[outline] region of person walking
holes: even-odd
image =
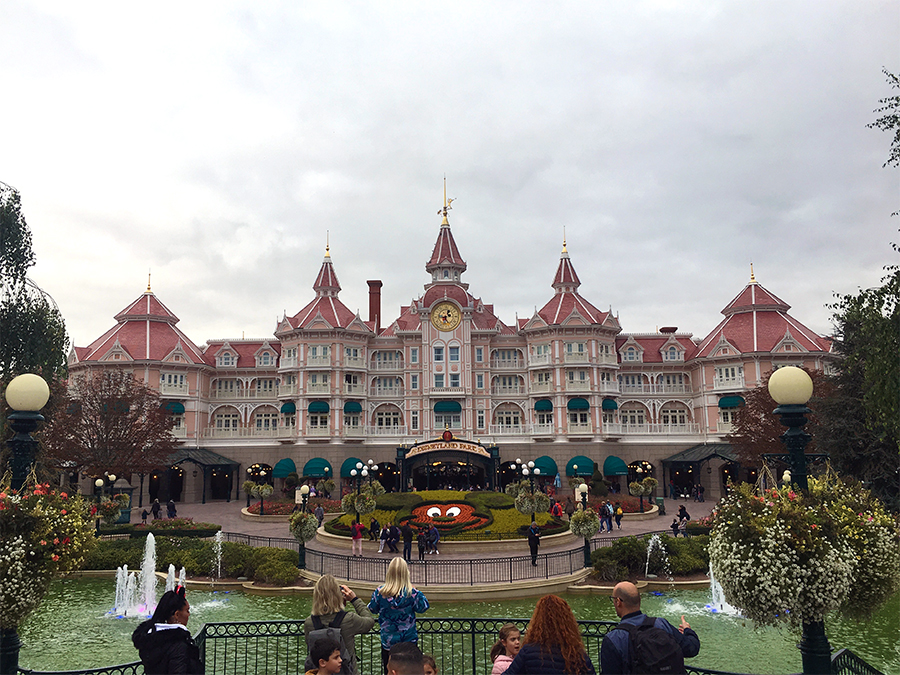
[[[690,519],[686,517],[682,517],[679,521],[678,529],[684,539],[687,537],[687,525]]]
[[[384,584],[378,587],[373,593],[367,608],[373,613],[378,615],[381,637],[382,661],[385,674],[387,670],[387,663],[391,647],[402,642],[417,644],[418,638],[416,627],[416,614],[424,612],[430,607],[426,596],[412,585],[408,565],[402,557],[394,557],[389,564]]]
[[[142,524],[146,525],[147,523],[147,519],[149,515],[149,512],[145,509],[143,509],[141,513],[142,523]]]
[[[330,626],[339,629],[344,648],[350,654],[349,667],[341,669],[354,675],[359,672],[355,644],[355,636],[370,632],[375,623],[374,617],[364,602],[351,589],[344,585],[339,585],[333,575],[327,574],[317,580],[313,590],[311,615],[304,621],[304,632],[308,650],[312,647],[311,632]],[[346,602],[353,606],[354,612],[349,612],[344,609]]]
[[[158,499],[154,499],[154,501],[151,507],[151,512],[153,516],[153,520],[159,519],[160,515],[161,507],[160,503]]]
[[[624,512],[620,503],[621,502],[615,502],[615,520],[617,527],[617,529],[621,530],[621,523]]]
[[[673,519],[672,523],[669,528],[671,529],[673,534],[673,538],[677,538],[679,530],[679,521],[677,517]]]
[[[382,553],[385,545],[390,535],[389,526],[387,522],[382,528],[380,532],[379,539],[379,544],[378,553]]]
[[[670,478],[668,486],[669,486],[669,497],[673,500],[677,498],[676,487],[673,478]]]
[[[200,655],[200,651],[187,628],[187,624],[190,616],[190,606],[183,586],[178,586],[173,590],[164,593],[150,618],[138,625],[132,635],[133,646],[137,649],[146,675],[164,675],[173,674],[184,675],[203,674],[205,670]]]
[[[322,527],[323,522],[325,513],[323,508],[321,504],[318,504],[314,512],[314,516],[317,518],[318,527]]]
[[[568,520],[570,520],[576,509],[573,501],[571,496],[567,496],[566,504],[564,509]]]
[[[611,502],[607,500],[605,503],[605,510],[607,529],[608,532],[611,533],[613,528],[612,525],[613,521],[614,511],[613,506]]]
[[[532,522],[528,530],[527,536],[531,555],[532,566],[537,566],[537,560],[538,550],[540,543],[540,529],[536,522]]]
[[[417,537],[418,558],[421,562],[425,560],[425,554],[427,547],[427,542],[426,535],[424,529],[419,531]]]
[[[401,536],[401,531],[397,525],[389,523],[388,526],[389,532],[388,545],[390,552],[395,553],[399,552],[396,544],[399,543]]]
[[[685,505],[683,504],[679,506],[678,517],[679,519],[684,518],[685,518],[689,521],[691,517],[690,516],[686,509]]]
[[[554,595],[547,595],[540,598],[537,603],[526,633],[525,641],[505,672],[508,675],[562,673],[569,675],[584,674],[595,675],[595,669],[585,649],[579,628],[571,609],[564,599]]]
[[[640,611],[640,594],[632,582],[621,582],[614,587],[612,598],[617,616],[621,619],[617,627],[606,634],[601,645],[600,664],[603,675],[655,672],[685,673],[684,659],[696,656],[700,648],[699,638],[682,616],[678,629],[665,619],[649,617]]]
[[[167,519],[173,519],[177,516],[176,506],[174,500],[170,498],[167,503]]]
[[[357,519],[352,525],[351,528],[352,555],[362,557],[362,541],[365,528]]]
[[[412,541],[413,541],[414,533],[407,519],[401,527],[400,530],[403,540],[403,556],[406,561],[411,561]]]

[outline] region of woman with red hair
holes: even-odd
[[[521,674],[536,675],[550,674],[557,675],[564,673],[568,675],[595,675],[595,669],[585,649],[577,623],[571,609],[564,599],[554,595],[547,595],[539,599],[527,629],[524,643],[506,671],[506,675],[517,675]]]

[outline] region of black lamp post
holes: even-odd
[[[260,478],[264,481],[260,485],[260,514],[261,516],[265,515],[264,510],[264,496],[262,490],[262,486],[267,484],[265,482],[266,471],[262,469],[259,473]]]
[[[357,499],[359,498],[362,479],[368,477],[369,473],[367,468],[361,462],[357,462],[356,468],[351,470],[351,476],[356,482],[356,493]],[[358,524],[359,520],[359,513],[357,508],[356,510],[356,502],[354,502],[356,521]]]
[[[13,379],[6,388],[5,396],[8,404],[12,411],[7,418],[15,434],[7,443],[10,449],[11,489],[18,490],[22,488],[34,463],[38,445],[37,441],[30,436],[44,418],[39,412],[49,399],[49,386],[40,376],[33,374],[23,374]]]
[[[787,460],[791,468],[791,479],[804,492],[808,491],[807,459],[804,450],[811,437],[802,428],[807,422],[806,415],[811,411],[806,405],[813,393],[812,380],[803,369],[791,366],[778,369],[770,377],[768,386],[770,395],[780,406],[773,411],[780,416],[782,424],[789,428],[781,437],[788,451]],[[799,645],[803,666],[803,673],[808,674],[831,673],[831,648],[826,636],[823,621],[808,622],[804,621],[802,625],[802,635]]]
[[[588,492],[588,487],[586,483],[582,483],[575,489],[579,492],[582,502],[582,508],[585,513],[588,508],[587,500]],[[589,538],[585,537],[584,540],[584,565],[587,569],[591,567],[591,555]],[[577,471],[577,465],[575,468]]]
[[[15,434],[7,443],[10,449],[9,466],[11,474],[11,488],[18,491],[23,487],[35,461],[38,443],[30,435],[44,419],[39,412],[49,399],[49,387],[43,379],[33,374],[24,374],[13,379],[6,388],[5,398],[12,411],[7,418]],[[17,626],[0,629],[0,673],[14,675],[19,671],[18,660],[22,643],[17,632]]]
[[[250,509],[250,504],[251,496],[250,491],[246,491],[246,508]],[[248,467],[246,470],[249,479],[252,473],[252,468]]]
[[[99,537],[101,520],[100,507],[102,498],[106,491],[107,482],[110,487],[116,482],[116,475],[107,473],[102,477],[98,477],[94,482],[97,494],[97,513],[95,534]]]
[[[528,461],[527,463],[523,463],[521,459],[517,457],[514,468],[521,473],[521,475],[529,480],[532,500],[534,500],[535,488],[534,490],[535,480],[535,476],[540,476],[540,469],[536,467],[533,461]],[[533,508],[531,515],[531,521],[533,525],[535,522],[535,511]]]
[[[299,490],[302,501],[302,511],[305,515],[307,512],[307,506],[310,490],[308,485],[304,484]],[[305,542],[299,539],[299,545],[298,554],[299,552],[298,565],[298,569],[305,569]]]

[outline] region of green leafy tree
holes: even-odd
[[[162,406],[158,393],[122,370],[112,369],[76,378],[43,434],[45,464],[98,476],[108,472],[118,475],[149,472],[167,465],[169,457],[179,444],[171,432],[172,418]]]
[[[876,108],[874,112],[881,115],[876,121],[866,126],[870,128],[876,128],[893,134],[889,155],[887,160],[883,166],[889,166],[896,167],[900,166],[900,94],[880,99],[880,107]],[[884,69],[883,72],[889,85],[894,89],[900,89],[900,77]]]
[[[66,370],[66,359],[69,343],[63,319],[54,300],[27,277],[28,269],[36,263],[32,245],[31,234],[22,212],[19,192],[7,185],[0,182],[0,282],[0,329],[2,336],[0,343],[0,385],[4,385],[17,375],[29,372],[40,374],[49,382],[62,378]]]

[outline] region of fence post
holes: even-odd
[[[474,622],[470,618],[468,621],[469,625],[471,641],[472,661],[472,667],[471,674],[475,675],[477,666],[476,661],[476,650],[475,637]]]

